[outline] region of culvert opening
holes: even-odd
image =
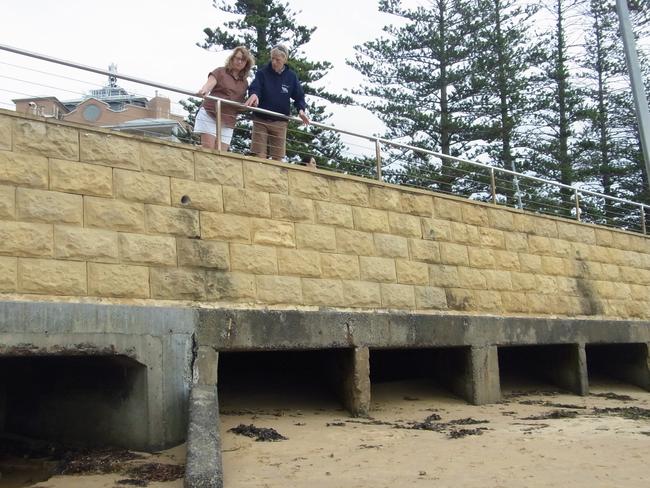
[[[404,398],[434,396],[458,396],[468,399],[468,382],[470,381],[469,362],[470,347],[451,347],[449,348],[385,349],[371,349],[370,354],[370,375],[372,398],[382,400],[384,396],[391,397],[402,391]]]
[[[578,392],[580,385],[580,364],[577,345],[571,344],[561,344],[557,345],[511,346],[498,346],[498,358],[501,389],[505,394],[517,391],[557,391],[566,390]]]
[[[591,387],[612,386],[619,384],[635,385],[645,389],[650,389],[650,379],[648,369],[648,346],[643,343],[627,343],[623,344],[586,344],[586,353],[589,382]]]
[[[147,424],[141,420],[146,417],[146,367],[130,358],[119,356],[32,356],[28,357],[0,357],[0,432],[6,438],[19,439],[37,439],[69,446],[113,446],[132,447],[145,444],[148,434]]]
[[[248,410],[276,410],[314,408],[325,408],[342,409],[341,397],[345,364],[351,357],[351,349],[328,349],[327,350],[220,352],[218,363],[218,385],[220,409],[223,414]]]

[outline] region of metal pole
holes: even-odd
[[[491,184],[491,188],[493,204],[497,206],[496,186],[495,175],[494,168],[490,168]]]
[[[647,234],[646,229],[645,207],[644,205],[640,205],[641,222],[642,232],[644,235]]]
[[[581,213],[580,207],[580,203],[579,198],[578,189],[575,189],[574,193],[575,195],[575,201],[576,215],[576,219],[579,221],[581,221],[580,211]]]
[[[628,7],[627,0],[617,0],[616,5],[625,52],[627,65],[629,73],[635,104],[642,150],[645,163],[647,181],[650,188],[650,114],[643,81],[641,75],[634,37],[631,25]]]
[[[216,103],[216,147],[217,151],[221,151],[222,147],[221,144],[221,136],[222,126],[221,111],[222,109],[221,104],[221,100],[217,100]]]
[[[381,167],[382,163],[381,156],[381,145],[379,139],[375,139],[376,159],[377,180],[381,181],[383,180],[382,175],[382,171]]]

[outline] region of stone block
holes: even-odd
[[[84,219],[86,227],[95,227],[120,231],[137,233],[144,232],[145,227],[144,214],[144,205],[139,203],[133,203],[119,200],[90,197],[84,197]]]
[[[89,296],[111,297],[136,298],[150,298],[149,268],[144,266],[137,266],[95,263],[88,263],[88,292]]]
[[[397,190],[381,187],[370,186],[369,190],[370,206],[377,209],[399,212],[402,212],[401,197],[401,192]]]
[[[18,154],[4,151],[0,151],[0,183],[6,183],[12,185],[46,189],[48,188],[49,174],[48,160],[44,157],[30,154]]]
[[[419,217],[391,212],[388,213],[390,233],[400,235],[405,237],[422,238],[422,229]]]
[[[18,262],[18,292],[73,296],[86,296],[87,289],[86,263],[82,262],[20,258]]]
[[[223,212],[223,201],[222,186],[214,184],[181,179],[171,178],[171,191],[172,205],[178,207],[189,208],[213,212]]]
[[[140,144],[137,140],[114,134],[107,134],[81,130],[80,136],[80,160],[86,162],[130,170],[141,170]]]
[[[567,258],[571,257],[572,249],[572,243],[570,242],[558,239],[551,239],[551,245],[552,253],[554,256]]]
[[[286,249],[278,249],[277,254],[279,274],[283,275],[309,277],[321,277],[320,256],[317,251]]]
[[[537,283],[535,278],[535,274],[526,273],[518,272],[512,272],[511,277],[512,287],[513,291],[518,292],[532,291],[536,289]]]
[[[51,159],[49,168],[50,172],[50,190],[88,195],[111,197],[113,192],[113,173],[111,168],[92,164]]]
[[[171,196],[170,181],[169,177],[147,174],[117,169],[114,172],[115,194],[117,198],[138,202],[145,203],[165,205],[170,205],[171,201]]]
[[[83,200],[81,195],[77,195],[36,189],[21,188],[17,188],[16,195],[16,215],[19,220],[50,223],[71,224],[76,224],[81,225],[83,222]]]
[[[255,298],[255,276],[250,274],[212,271],[208,270],[206,273],[206,283],[207,299],[219,301],[233,301],[237,302],[241,301],[254,302]]]
[[[374,234],[374,240],[376,252],[378,256],[382,257],[409,258],[409,250],[407,237],[396,236],[389,234]]]
[[[231,268],[234,271],[242,271],[257,274],[277,274],[278,270],[276,248],[272,247],[240,244],[230,244]]]
[[[11,293],[17,291],[17,263],[18,259],[15,257],[0,257],[0,292],[7,293]]]
[[[566,272],[566,267],[569,261],[563,258],[559,258],[548,256],[541,256],[541,270],[544,274],[553,275],[564,275]]]
[[[289,194],[294,196],[307,198],[315,200],[330,200],[330,195],[329,184],[327,178],[306,172],[294,170],[288,172]]]
[[[536,273],[541,272],[542,268],[541,260],[541,256],[536,255],[532,254],[520,253],[519,255],[520,267],[520,271],[530,273]]]
[[[14,125],[14,136],[13,145],[14,151],[19,152],[36,153],[48,157],[79,161],[79,134],[77,129],[56,124],[24,119],[16,119]]]
[[[377,283],[373,283],[358,281],[343,281],[343,295],[345,303],[345,306],[356,307],[361,307],[368,308],[381,306],[381,298],[380,285]]]
[[[434,197],[433,202],[435,210],[435,216],[441,219],[449,220],[457,222],[462,222],[462,205],[467,205],[445,198]]]
[[[514,214],[514,226],[516,231],[544,237],[557,238],[558,236],[556,221],[551,219],[522,213],[522,214]]]
[[[336,280],[312,279],[306,278],[302,280],[302,292],[305,305],[314,305],[328,307],[341,306],[345,304],[343,292],[343,285],[341,281]]]
[[[449,288],[445,290],[448,308],[452,310],[465,311],[474,311],[478,310],[478,303],[474,291],[456,288]]]
[[[481,247],[486,247],[498,249],[505,249],[505,237],[504,232],[498,230],[480,227],[479,229],[479,238],[478,242]]]
[[[537,293],[545,295],[556,295],[558,287],[556,278],[555,276],[541,275],[535,275],[536,283],[536,289]]]
[[[9,220],[14,220],[16,215],[16,188],[12,186],[8,186],[0,185],[0,219]]]
[[[87,261],[94,261],[110,263],[118,261],[118,240],[116,232],[105,230],[98,230],[72,226],[62,226],[56,225],[54,228],[54,257],[61,259],[65,259]]]
[[[53,252],[53,226],[44,224],[34,224],[18,222],[4,221],[0,221],[0,254],[5,254],[15,256],[38,257],[51,257]]]
[[[462,206],[461,211],[462,217],[462,221],[467,224],[476,225],[478,226],[489,227],[489,219],[486,207],[481,206],[477,204],[468,204]]]
[[[151,268],[150,272],[151,292],[152,298],[165,299],[196,300],[204,300],[206,297],[206,280],[204,270],[198,269],[168,268]]]
[[[359,260],[358,256],[341,254],[321,254],[321,270],[324,278],[332,278],[348,280],[359,280],[360,276]]]
[[[386,308],[403,309],[415,309],[415,296],[414,287],[409,285],[395,284],[381,284],[381,290],[382,306]]]
[[[486,279],[482,271],[484,270],[460,266],[458,268],[458,274],[461,288],[472,289],[486,289]]]
[[[501,301],[504,311],[508,313],[526,313],[529,311],[528,308],[527,298],[525,293],[517,292],[501,292]]]
[[[276,304],[299,305],[303,303],[302,294],[302,286],[301,279],[296,277],[274,276],[256,276],[257,300],[262,303],[269,304]]]
[[[371,256],[375,254],[374,242],[372,234],[358,231],[337,228],[336,231],[337,250],[341,253],[347,253],[359,255]]]
[[[202,181],[232,187],[243,188],[244,183],[243,174],[242,161],[209,153],[195,152],[195,176],[197,181]]]
[[[457,266],[439,265],[429,265],[429,270],[430,284],[436,287],[451,288],[458,288],[460,285],[460,280]]]
[[[256,191],[227,187],[223,187],[224,208],[227,213],[268,218],[271,216],[269,194]]]
[[[246,189],[262,192],[288,194],[288,170],[285,168],[277,167],[270,164],[248,161],[243,161],[244,186]]]
[[[447,302],[445,290],[441,288],[424,286],[415,286],[415,296],[416,308],[422,310],[426,309],[443,310],[447,309]]]
[[[422,218],[422,235],[424,239],[439,241],[451,241],[452,239],[451,226],[449,221],[443,220]]]
[[[293,223],[262,219],[252,219],[251,224],[252,243],[258,244],[295,248],[295,232]]]
[[[483,312],[488,312],[493,313],[502,312],[503,306],[500,293],[495,291],[485,290],[476,290],[477,309]]]
[[[595,232],[596,244],[600,246],[611,247],[613,244],[613,238],[614,232],[609,230],[599,229],[594,229]]]
[[[387,212],[380,210],[358,207],[352,207],[354,225],[355,229],[368,232],[378,232],[385,233],[389,232],[388,217]]]
[[[440,246],[444,243],[417,239],[409,239],[411,259],[415,261],[419,261],[429,263],[441,263],[441,257]]]
[[[495,266],[497,269],[517,271],[520,269],[519,257],[518,253],[514,252],[499,250],[493,250],[495,261]]]
[[[361,256],[359,259],[361,280],[366,281],[381,282],[394,283],[397,279],[395,265],[395,261],[389,258],[369,257]]]
[[[13,117],[4,116],[0,116],[0,150],[12,150]]]
[[[527,252],[529,251],[527,235],[523,233],[508,232],[504,234],[505,245],[505,249],[512,252]]]
[[[325,224],[348,228],[353,228],[352,206],[347,205],[318,201],[314,202],[316,214],[316,223]]]
[[[575,223],[557,222],[558,238],[561,239],[595,245],[596,243],[596,233],[594,228],[581,224]]]
[[[551,239],[545,237],[530,235],[528,241],[529,253],[540,256],[543,255],[552,255],[553,251]]]
[[[153,143],[143,142],[141,145],[141,161],[143,171],[150,173],[178,178],[190,179],[194,179],[194,159],[192,151],[175,147],[169,146],[159,143]]]
[[[235,215],[206,212],[200,212],[201,236],[204,239],[211,239],[249,243],[251,240],[251,218]]]
[[[308,199],[278,194],[271,194],[270,199],[271,215],[273,219],[290,221],[295,222],[314,222],[314,214],[313,201]]]
[[[513,287],[512,286],[511,272],[507,271],[495,270],[481,270],[481,274],[485,277],[485,282],[488,290],[511,291]],[[557,288],[553,287],[552,289],[553,291]]]
[[[191,209],[183,209],[163,206],[151,205],[145,205],[145,210],[146,228],[149,233],[169,234],[178,236],[189,237],[200,237],[199,211]]]
[[[402,259],[397,259],[395,263],[396,267],[397,282],[401,284],[418,285],[429,285],[429,266],[425,263],[410,261]]]
[[[407,192],[401,192],[401,202],[402,212],[407,214],[420,216],[423,217],[432,217],[433,213],[433,201],[431,196]]]
[[[459,222],[450,222],[449,224],[451,229],[452,241],[457,243],[461,243],[471,245],[478,245],[480,239],[479,232],[479,228],[473,225],[466,224]]]
[[[336,251],[336,239],[334,227],[319,225],[303,224],[297,223],[295,224],[296,240],[296,244],[298,248],[329,252]]]
[[[178,265],[181,267],[199,267],[216,269],[221,270],[228,270],[230,262],[229,244],[222,242],[207,241],[195,239],[183,239],[179,238],[177,241]]]
[[[330,190],[330,198],[332,202],[335,202],[359,206],[369,206],[369,193],[368,184],[338,178],[329,180]]]
[[[469,266],[476,268],[495,268],[495,263],[494,250],[477,247],[468,247]],[[515,253],[515,256],[518,260],[518,257]],[[519,263],[517,260],[517,266]]]
[[[137,264],[172,266],[177,266],[177,258],[175,238],[166,236],[153,236],[137,234],[120,233],[118,237],[118,244],[121,261],[126,263]]]
[[[501,230],[510,232],[515,230],[514,219],[514,213],[509,210],[504,210],[492,208],[487,208],[488,215],[489,227]]]

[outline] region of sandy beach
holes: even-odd
[[[352,419],[333,399],[318,392],[300,391],[263,392],[243,395],[233,392],[222,396],[222,429],[224,483],[227,488],[262,487],[356,487],[361,488],[426,487],[544,487],[548,486],[645,488],[650,485],[650,470],[647,459],[650,442],[650,393],[629,385],[606,383],[591,385],[591,395],[584,397],[528,387],[504,389],[504,400],[498,404],[473,406],[424,380],[385,383],[374,385],[371,419]],[[138,480],[124,475],[126,467],[146,463],[183,465],[185,447],[181,445],[169,450],[124,463],[120,473],[58,475],[37,483],[10,479],[10,473],[0,480],[1,487],[33,486],[43,488],[111,488],[127,486],[182,488],[182,479],[163,482]],[[272,429],[288,439],[264,443],[229,430],[240,425]]]

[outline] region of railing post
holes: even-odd
[[[497,205],[496,189],[496,185],[495,174],[494,168],[490,168],[491,185],[491,189],[493,204]]]
[[[576,218],[579,221],[581,221],[580,210],[580,204],[578,191],[577,187],[574,191],[575,198]]]
[[[641,204],[640,206],[641,220],[642,233],[645,235],[647,234],[646,229],[645,209],[645,206]]]
[[[221,100],[216,100],[216,149],[220,152],[222,148],[221,143],[222,120],[221,117]]]
[[[379,140],[378,137],[375,141],[376,157],[376,162],[377,178],[379,181],[383,181],[381,167],[382,166],[381,151],[381,145]]]

